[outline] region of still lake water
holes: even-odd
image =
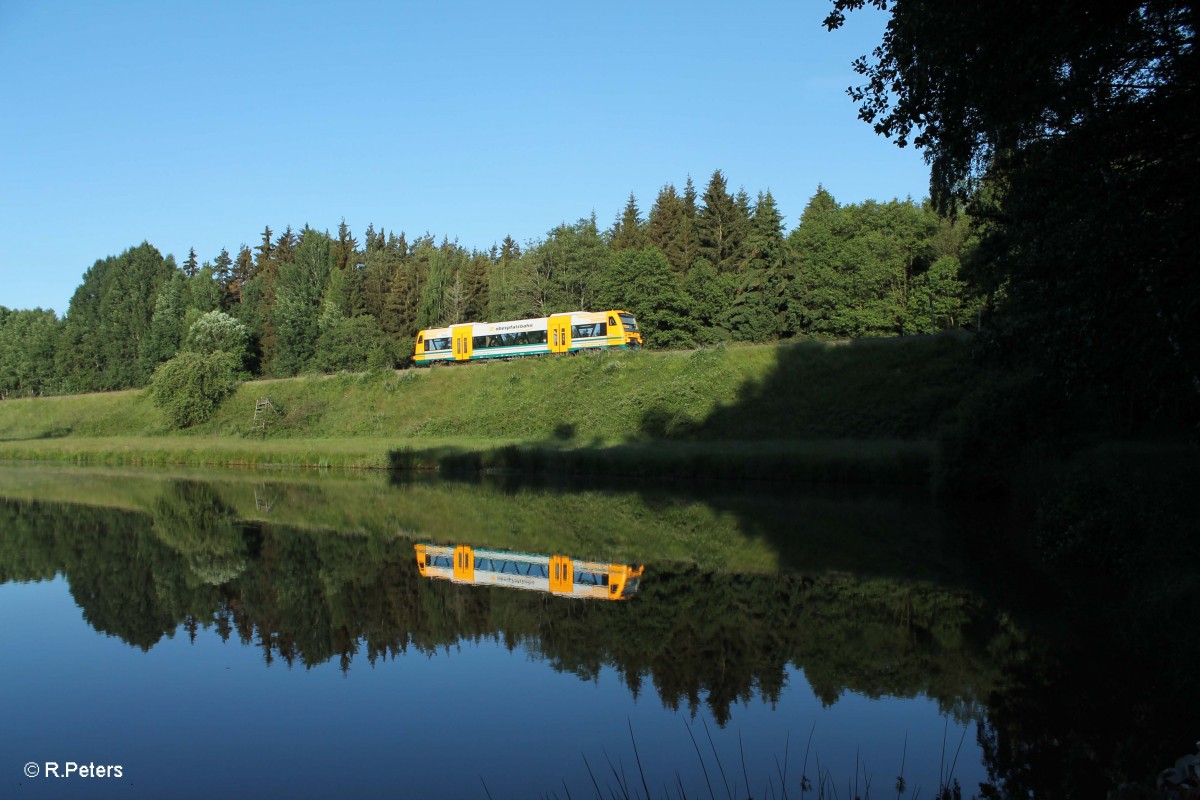
[[[798,493],[611,487],[602,490],[427,481],[398,483],[376,474],[106,469],[0,464],[0,786],[5,797],[577,797],[639,795],[666,797],[746,796],[763,797],[801,796],[802,775],[813,785],[808,795],[896,797],[897,775],[904,774],[904,798],[931,797],[949,775],[971,796],[984,780],[988,697],[1004,679],[997,655],[1024,635],[981,589],[980,566],[960,552],[936,508],[921,493],[809,491]],[[456,583],[420,574],[413,546],[424,542],[571,559],[643,568],[636,591],[621,601],[566,598],[541,591]],[[121,767],[120,777],[46,777],[47,763]]]

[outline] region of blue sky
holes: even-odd
[[[182,261],[192,246],[203,261],[258,241],[264,226],[335,229],[344,217],[360,241],[366,226],[455,238],[467,248],[487,248],[509,234],[522,243],[593,212],[607,228],[634,192],[644,216],[664,183],[682,185],[690,173],[701,192],[714,169],[723,169],[732,189],[771,190],[791,228],[819,183],[842,202],[926,196],[929,171],[918,151],[897,148],[860,121],[844,89],[856,80],[849,63],[878,45],[886,18],[876,12],[853,13],[844,29],[829,34],[822,26],[826,2],[609,2],[596,4],[515,2],[244,3],[238,2],[54,2],[0,0],[0,306],[65,310],[83,274],[94,262],[146,240]]]

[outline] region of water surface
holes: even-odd
[[[0,739],[6,794],[34,797],[394,796],[529,797],[622,793],[698,797],[731,795],[778,796],[785,767],[789,796],[800,796],[802,775],[818,790],[895,797],[897,775],[904,774],[904,797],[930,797],[950,775],[972,793],[987,777],[981,733],[988,698],[1002,679],[995,652],[1023,635],[976,587],[977,566],[962,554],[937,509],[921,494],[808,491],[783,500],[774,493],[670,487],[589,489],[433,482],[395,483],[380,475],[91,469],[0,465],[0,699],[6,721]],[[636,591],[623,601],[589,600],[421,577],[413,547],[423,542],[644,567]],[[122,766],[121,778],[27,778],[24,764],[69,763]]]

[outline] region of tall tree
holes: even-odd
[[[270,310],[276,341],[269,368],[272,374],[283,376],[294,375],[306,368],[315,352],[319,333],[319,319],[321,302],[333,268],[333,243],[328,235],[310,228],[305,228],[296,247],[293,261],[280,264],[275,301]]]
[[[337,239],[334,246],[334,258],[335,268],[343,271],[354,265],[359,260],[358,243],[351,233],[349,226],[343,217],[339,225]]]
[[[194,248],[190,248],[188,256],[183,265],[183,271],[186,277],[191,277],[195,275],[199,268],[197,255]]]
[[[266,226],[262,234],[260,243],[255,249],[255,266],[260,271],[265,270],[267,264],[272,258],[274,251],[274,245],[272,241],[272,232],[269,226]]]
[[[154,310],[149,330],[139,353],[144,373],[150,375],[157,366],[173,357],[180,348],[185,331],[185,319],[191,304],[189,284],[193,278],[185,278],[185,271],[176,271],[162,283],[156,296]]]
[[[566,311],[592,308],[596,301],[596,287],[608,265],[607,252],[593,216],[578,220],[574,225],[561,225],[550,231],[547,240],[539,243],[525,255],[530,267],[527,287],[535,310],[540,315]]]
[[[289,224],[281,235],[277,238],[272,255],[273,259],[279,263],[290,263],[294,257],[294,252],[297,245],[297,237]]]
[[[1196,329],[1200,284],[1191,237],[1195,221],[1194,188],[1200,179],[1194,132],[1200,129],[1200,60],[1196,47],[1196,10],[1191,0],[1120,0],[1100,6],[1081,0],[1064,0],[1015,13],[1006,5],[973,0],[935,6],[910,0],[871,0],[872,5],[892,11],[881,46],[854,63],[864,82],[850,91],[862,118],[903,147],[910,141],[923,150],[931,166],[931,192],[937,208],[948,213],[967,205],[983,238],[970,275],[980,290],[994,298],[997,342],[1014,361],[1038,364],[1063,397],[1083,393],[1125,409],[1121,419],[1193,418],[1200,398],[1200,342],[1187,332]],[[865,0],[836,0],[825,25],[834,30]]]
[[[528,283],[528,265],[523,258],[521,247],[511,236],[506,236],[502,242],[495,262],[488,272],[488,300],[486,318],[490,321],[498,321],[536,316],[530,293],[525,290]]]
[[[213,263],[213,278],[221,289],[223,294],[226,291],[229,284],[232,272],[233,260],[225,247],[220,252]]]
[[[53,393],[58,390],[58,380],[54,370],[55,356],[61,332],[61,323],[52,311],[34,310],[10,310],[0,306],[0,399],[11,396],[34,396]]]
[[[733,305],[729,313],[729,326],[735,338],[752,341],[766,341],[776,337],[787,330],[787,280],[783,270],[786,247],[783,232],[782,216],[779,212],[770,191],[759,194],[749,222],[749,230],[744,246],[745,264]],[[739,206],[749,201],[742,199]]]
[[[226,307],[234,307],[241,303],[242,288],[255,272],[255,266],[253,254],[248,246],[243,244],[240,248],[232,268],[229,280],[226,287]]]
[[[428,278],[421,290],[416,315],[415,325],[417,329],[441,326],[453,322],[448,302],[454,280],[455,268],[454,260],[445,247],[431,248],[428,254]]]
[[[632,249],[643,247],[646,243],[646,231],[637,204],[635,195],[631,193],[622,213],[618,218],[611,233],[610,245],[613,250]]]
[[[82,283],[73,296],[67,313],[62,342],[56,357],[57,369],[69,391],[109,390],[143,385],[149,374],[139,352],[150,328],[159,289],[178,268],[171,258],[166,259],[151,245],[144,243],[120,254],[97,262],[85,273]]]
[[[720,272],[733,272],[738,269],[740,252],[746,230],[746,214],[728,191],[725,177],[718,168],[713,174],[703,196],[703,204],[698,213],[696,222],[699,244],[699,255],[709,261]]]
[[[487,253],[476,252],[471,255],[470,264],[467,270],[465,281],[465,288],[464,319],[472,321],[482,321],[486,320],[489,298],[489,273],[492,263]]]
[[[695,222],[694,187],[691,187],[692,197],[690,203],[686,197],[680,197],[673,185],[667,184],[660,191],[651,209],[646,229],[647,243],[655,246],[666,256],[678,275],[684,275],[698,255],[698,243]]]
[[[626,249],[614,254],[611,264],[597,288],[597,300],[603,307],[628,309],[637,317],[648,347],[686,347],[695,344],[689,332],[691,327],[687,308],[688,300],[669,261],[656,247],[637,249]]]

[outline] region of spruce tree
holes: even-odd
[[[637,204],[635,195],[631,193],[624,209],[614,225],[610,241],[611,248],[615,251],[640,248],[646,245],[646,231]]]
[[[699,210],[696,222],[699,244],[699,255],[713,264],[720,273],[735,272],[739,266],[740,247],[745,233],[745,215],[728,191],[724,174],[718,169],[713,174],[703,196],[703,205]]]
[[[647,227],[647,240],[664,254],[678,275],[682,275],[689,266],[689,236],[692,226],[687,214],[685,202],[680,198],[672,184],[667,184],[660,191],[650,211]]]
[[[346,222],[343,217],[339,225],[337,240],[334,245],[334,259],[335,268],[344,271],[358,262],[358,242],[352,235]]]
[[[294,257],[294,252],[297,245],[297,238],[290,225],[289,225],[279,237],[275,243],[273,256],[274,260],[280,263],[291,263]]]
[[[195,275],[199,268],[197,256],[194,248],[190,248],[188,256],[184,263],[183,268],[184,275],[189,278]]]
[[[223,298],[227,293],[232,273],[233,261],[227,249],[223,247],[213,264],[213,278],[220,289]],[[222,307],[227,307],[223,301]]]
[[[264,228],[260,244],[255,249],[255,265],[258,271],[264,271],[268,262],[272,259],[274,248],[272,241],[272,232],[269,226]]]
[[[248,246],[242,244],[233,265],[229,280],[226,287],[226,307],[231,308],[241,303],[242,289],[248,280],[253,277],[255,270],[254,260],[252,252]]]
[[[780,270],[783,266],[785,254],[785,243],[783,219],[770,190],[759,194],[752,213],[749,234],[746,241],[747,265],[750,269]]]

